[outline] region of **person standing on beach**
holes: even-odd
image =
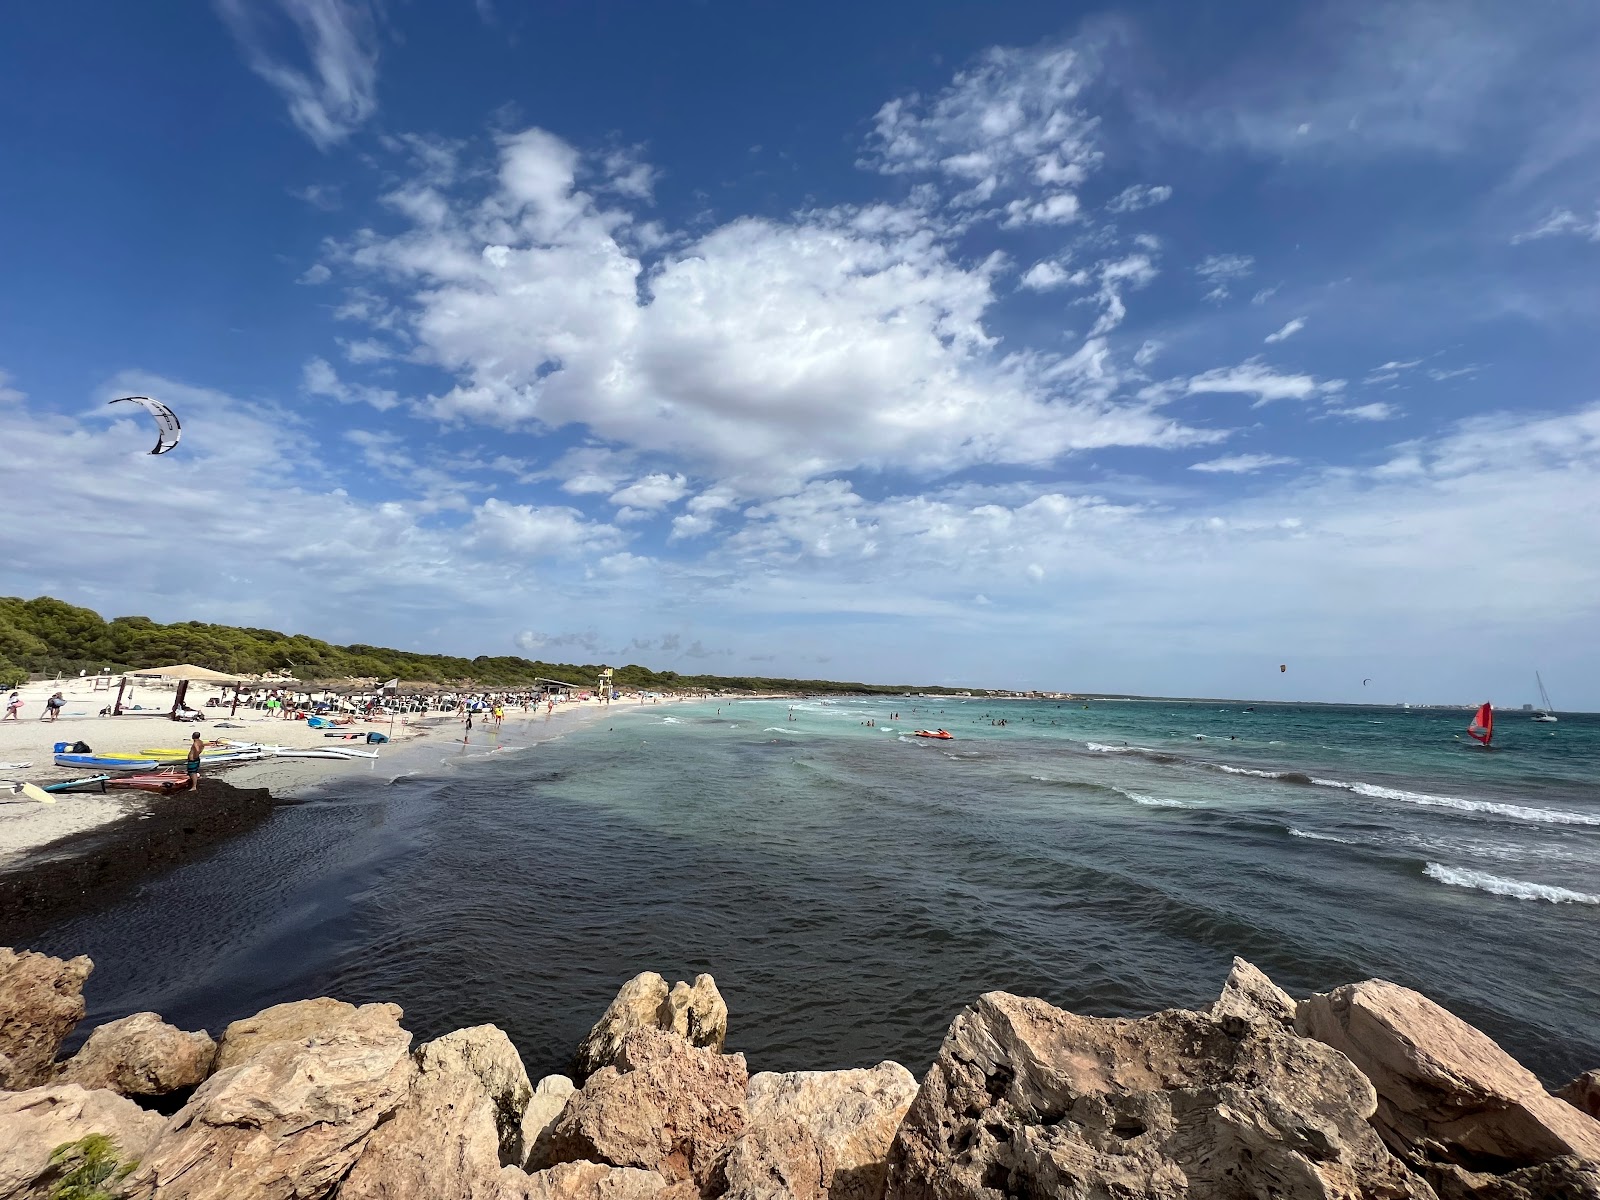
[[[60,712],[65,705],[65,701],[62,692],[58,691],[51,696],[47,702],[46,711],[41,717],[53,722],[59,719]]]
[[[192,734],[185,765],[188,777],[190,791],[198,788],[199,776],[203,744],[201,734],[197,731]]]
[[[5,715],[3,720],[19,720],[19,715],[23,702],[18,692],[13,690],[8,698]]]

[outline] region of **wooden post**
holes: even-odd
[[[121,705],[127,677],[125,673],[119,680],[116,699],[113,706],[113,716],[117,716],[122,715]]]

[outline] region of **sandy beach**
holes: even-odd
[[[185,745],[196,730],[207,739],[228,739],[297,748],[348,744],[328,739],[325,731],[242,707],[231,718],[224,703],[231,700],[231,690],[192,684],[186,702],[206,713],[205,721],[177,723],[165,717],[172,704],[173,686],[141,681],[124,700],[125,716],[99,716],[100,710],[112,702],[116,691],[95,690],[93,678],[29,684],[18,690],[24,702],[19,721],[0,721],[0,765],[0,780],[46,784],[85,775],[84,770],[55,767],[53,744],[83,742],[99,753],[123,753]],[[270,758],[218,768],[214,773],[236,787],[267,788],[279,799],[350,773],[400,774],[437,760],[437,749],[462,736],[460,719],[451,715],[430,713],[395,717],[390,743],[372,746],[380,757],[349,760]],[[165,798],[137,791],[59,794],[54,804],[40,804],[17,795],[0,798],[0,872],[25,864],[30,854],[62,838],[87,832],[126,816],[156,812]],[[605,714],[607,706],[591,699],[558,704],[553,713],[508,712],[501,737],[516,732],[516,743],[528,746]],[[351,732],[391,734],[391,721],[386,717],[349,725]],[[48,698],[59,690],[67,702],[58,720],[41,720]],[[481,720],[467,747],[494,749],[496,734],[482,728]],[[126,714],[129,703],[142,705],[146,711]],[[616,708],[638,706],[636,701],[617,701]],[[214,697],[218,707],[204,707]]]

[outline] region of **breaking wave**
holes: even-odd
[[[1563,810],[1545,809],[1503,803],[1421,793],[1363,783],[1320,778],[1311,780],[1316,785],[1344,790],[1368,797],[1426,806],[1450,808],[1462,811],[1486,813],[1518,820],[1546,823],[1600,826],[1600,816]]]
[[[1423,873],[1438,881],[1449,885],[1476,889],[1497,895],[1520,899],[1541,900],[1552,903],[1600,904],[1600,895],[1585,893],[1561,887],[1503,878],[1484,872],[1461,868],[1452,868],[1438,863],[1428,862]]]
[[[1330,842],[1349,845],[1358,844],[1352,839],[1344,838],[1329,834],[1305,830],[1294,827],[1290,827],[1288,831],[1291,836],[1312,840]]]

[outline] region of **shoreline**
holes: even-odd
[[[357,774],[390,773],[393,779],[441,764],[440,753],[460,740],[441,737],[459,719],[441,713],[413,720],[377,760],[262,759],[203,775],[199,789],[163,795],[135,792],[116,794],[62,794],[60,805],[47,807],[28,802],[5,818],[16,823],[30,818],[36,838],[17,846],[16,830],[3,842],[10,850],[0,857],[0,941],[15,942],[31,938],[55,923],[112,908],[140,884],[203,857],[225,841],[259,827],[278,808],[297,805]],[[613,710],[597,702],[574,702],[543,715],[528,714],[517,733],[520,745],[533,746],[591,726]],[[482,746],[500,741],[496,734],[486,734]],[[617,702],[620,710],[648,707]]]

